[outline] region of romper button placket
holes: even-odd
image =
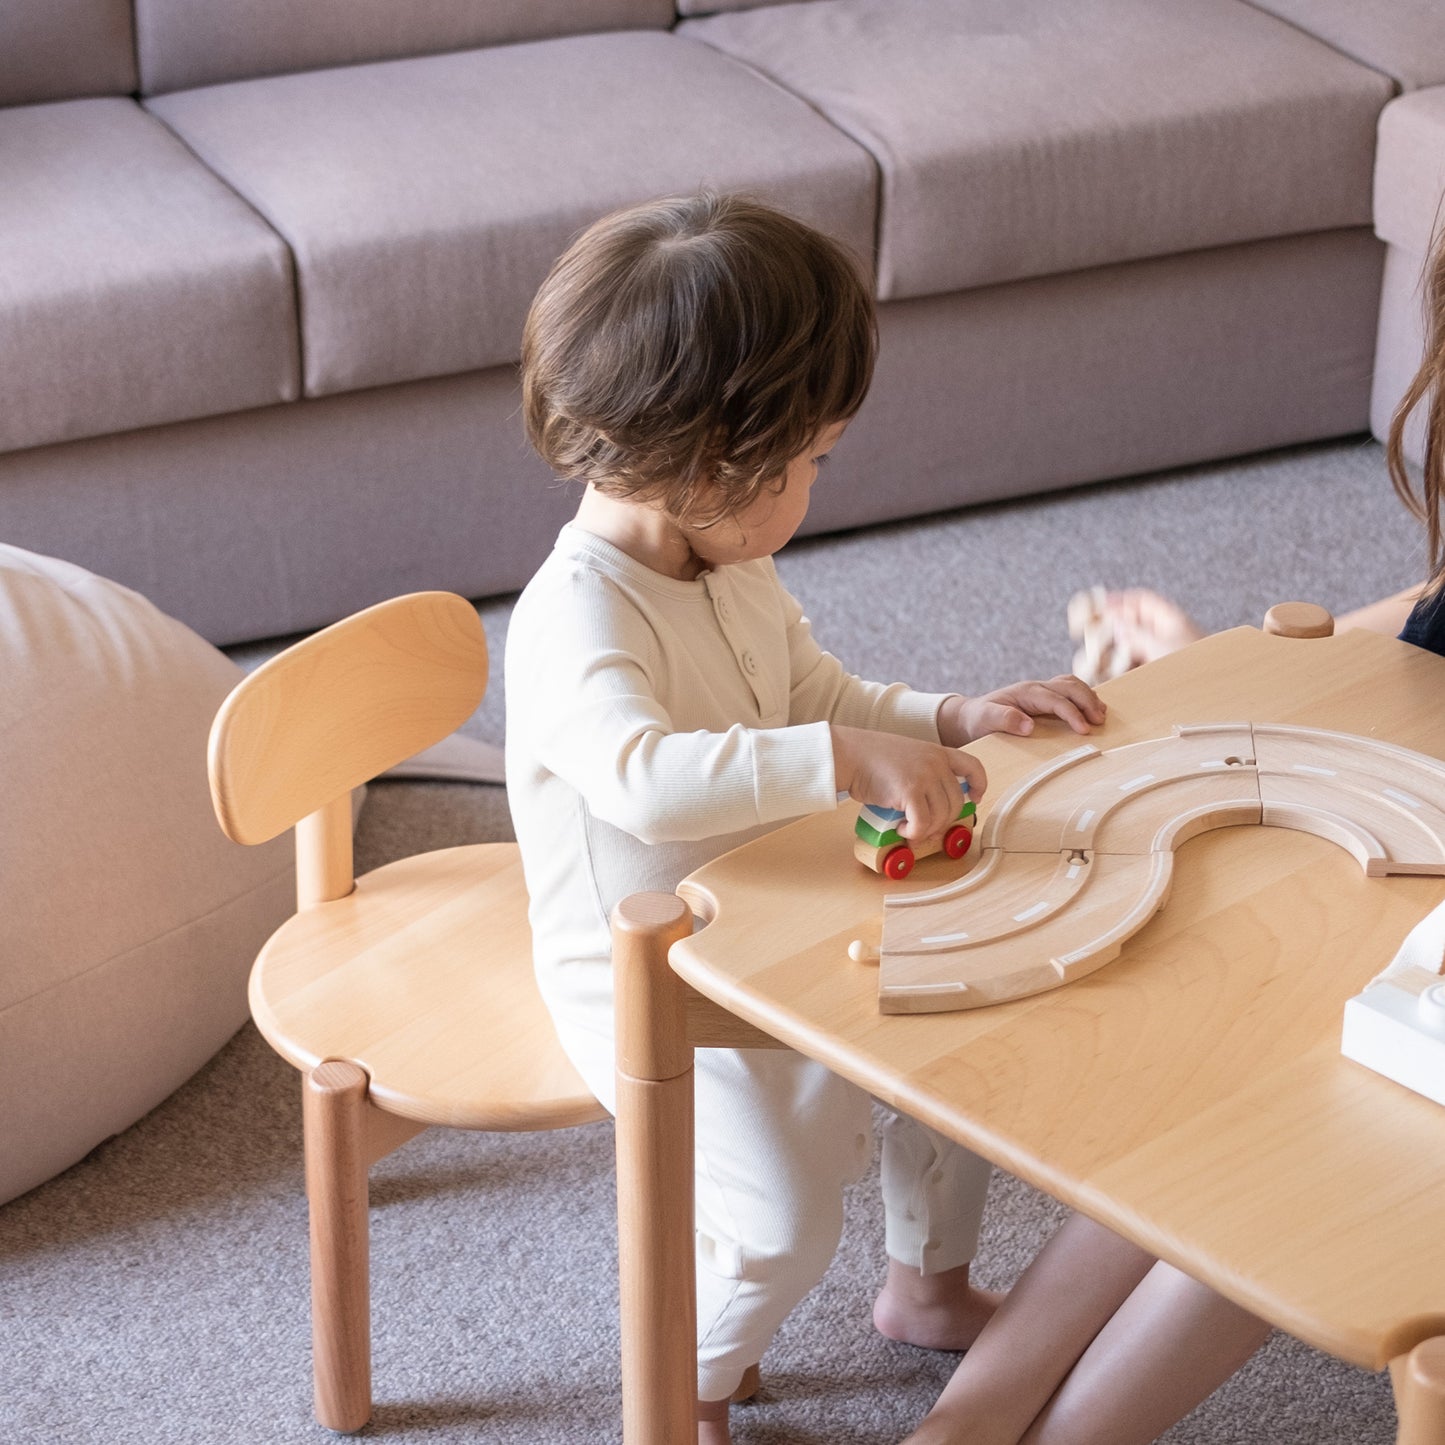
[[[742,665],[746,673],[751,676],[756,674],[758,670],[758,664],[755,655],[750,651],[746,651],[742,654],[741,661]]]

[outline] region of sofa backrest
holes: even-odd
[[[0,106],[135,92],[137,82],[130,0],[4,0],[0,5]]]
[[[1403,89],[1411,90],[1445,83],[1445,12],[1439,0],[1250,0],[1256,7],[1273,14],[1321,40],[1355,60],[1394,78]]]
[[[135,0],[138,59],[142,93],[149,95],[250,77],[443,52],[582,32],[668,28],[675,18],[674,0],[302,0]],[[25,0],[26,4],[43,5],[48,0]]]

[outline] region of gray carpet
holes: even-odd
[[[247,1027],[175,1097],[60,1177],[0,1210],[0,1445],[271,1445],[327,1439],[311,1421],[305,1238],[297,1078]],[[1298,596],[1345,610],[1419,580],[1424,565],[1418,531],[1391,496],[1378,447],[1350,441],[796,544],[779,562],[786,582],[803,598],[820,638],[862,674],[974,691],[1068,667],[1062,608],[1072,590],[1092,582],[1151,584],[1174,593],[1211,628],[1258,620],[1269,603]],[[544,1136],[471,1136],[433,1130],[381,1163],[373,1173],[373,1293],[376,1417],[364,1436],[412,1445],[601,1445],[618,1440],[616,1286],[610,1125]],[[738,1445],[891,1445],[927,1409],[954,1360],[894,1344],[871,1331],[867,1312],[884,1263],[875,1177],[851,1191],[845,1242],[826,1280],[791,1317],[766,1360],[762,1400],[735,1413]],[[1395,1438],[1388,1383],[1277,1336],[1246,1369],[1165,1438],[1173,1445],[1384,1445]],[[358,868],[431,847],[510,836],[502,789],[412,781],[373,785],[360,823]],[[1016,1181],[996,1174],[977,1272],[983,1284],[1006,1286],[1059,1219],[1055,1205]],[[502,712],[499,680],[468,732],[498,742]],[[506,600],[481,606],[494,649],[505,638]],[[236,650],[249,663],[275,647]]]

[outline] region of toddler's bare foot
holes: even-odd
[[[1000,1293],[975,1289],[969,1284],[969,1265],[927,1276],[890,1258],[887,1279],[872,1310],[875,1327],[888,1338],[928,1349],[963,1351],[973,1344],[1003,1297]]]
[[[716,1401],[697,1401],[697,1445],[732,1445],[729,1427],[729,1398]]]
[[[753,1401],[761,1387],[760,1367],[756,1363],[746,1369],[737,1388],[729,1398],[713,1401],[698,1401],[696,1417],[698,1425],[697,1445],[731,1445],[729,1421],[730,1403]]]
[[[732,1403],[748,1403],[755,1399],[761,1388],[760,1365],[754,1364],[746,1369],[738,1386],[730,1398]]]

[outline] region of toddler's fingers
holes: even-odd
[[[1094,723],[1102,723],[1107,715],[1107,706],[1092,688],[1076,676],[1070,674],[1056,677],[1047,685],[1070,699],[1079,709],[1084,716]]]
[[[1094,723],[1103,721],[1103,715],[1096,710],[1103,704],[1097,704],[1089,710],[1096,713],[1091,717],[1084,709],[1090,706],[1086,700],[1077,701],[1059,686],[1051,684],[1036,684],[1022,700],[1035,716],[1054,716],[1065,722],[1075,733],[1089,733]]]
[[[943,834],[957,817],[962,806],[963,800],[962,788],[955,777],[950,777],[940,786],[935,795],[937,805],[932,825],[933,833]]]
[[[987,787],[987,776],[983,765],[973,755],[958,749],[950,749],[950,765],[955,775],[966,782],[972,797],[975,801],[982,797]]]
[[[902,800],[901,805],[905,815],[905,823],[898,828],[899,835],[910,841],[919,840],[929,836],[929,809],[926,796],[910,794]]]
[[[992,733],[1000,733],[1019,736],[1029,736],[1034,729],[1033,717],[1021,708],[1002,704],[994,704],[990,713],[988,731]],[[1035,714],[1052,710],[1047,701],[1042,701],[1034,710]],[[1047,695],[1040,693],[1041,700]]]

